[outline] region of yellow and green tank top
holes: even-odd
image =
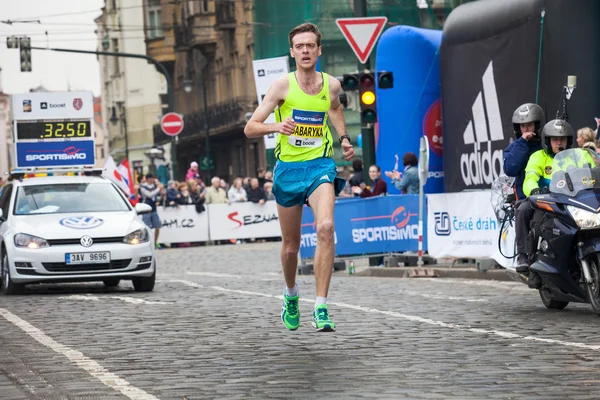
[[[307,161],[322,157],[333,157],[333,142],[331,133],[327,125],[328,113],[330,106],[329,79],[327,74],[322,73],[323,81],[322,91],[315,95],[306,94],[300,87],[294,72],[288,74],[289,87],[287,96],[282,106],[275,111],[277,123],[291,117],[297,123],[293,134],[289,136],[281,134],[277,136],[275,155],[280,161],[289,162]]]

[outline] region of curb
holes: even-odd
[[[417,278],[421,277],[430,278],[448,278],[471,279],[506,281],[515,281],[508,276],[506,269],[497,269],[481,271],[473,268],[446,268],[442,267],[420,268],[403,267],[397,268],[368,267],[357,272],[353,275],[360,276],[382,277],[395,278]]]

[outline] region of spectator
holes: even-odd
[[[227,193],[228,189],[229,191],[229,186],[227,182],[223,179],[220,179],[220,187]]]
[[[265,193],[262,187],[260,187],[258,178],[252,178],[250,182],[250,187],[247,191],[248,201],[255,203],[261,204],[265,204]]]
[[[261,188],[263,187],[266,180],[265,176],[266,172],[266,171],[263,167],[257,169],[257,176],[259,187]]]
[[[187,205],[194,204],[194,200],[191,195],[190,192],[189,188],[187,184],[182,184],[180,187],[181,196],[179,200],[179,204],[183,205]]]
[[[338,176],[346,181],[346,183],[343,190],[339,193],[338,197],[343,197],[345,198],[354,197],[354,195],[352,191],[352,188],[349,182],[350,172],[348,169],[344,168],[341,172],[338,173]]]
[[[181,198],[181,194],[179,191],[177,187],[177,182],[173,181],[174,180],[169,180],[168,183],[168,187],[166,195],[166,205],[169,206],[175,206],[179,204],[179,199]]]
[[[157,207],[160,206],[164,207],[168,204],[167,195],[168,197],[168,192],[167,190],[162,184],[158,183],[158,186],[160,190],[156,202]]]
[[[203,203],[204,201],[205,194],[205,190],[198,184],[196,180],[192,180],[188,181],[188,186],[191,199],[192,197],[193,204]]]
[[[364,184],[363,167],[363,163],[361,159],[354,159],[352,163],[353,174],[349,178],[348,182],[350,185],[352,192],[355,193],[355,197],[360,195],[354,192],[356,191],[357,193],[360,188],[361,184]]]
[[[135,186],[136,194],[138,201],[143,201],[141,200],[142,198],[141,191],[140,191],[142,184],[144,184],[146,181],[146,176],[142,174],[139,174],[137,177],[137,185]]]
[[[265,178],[266,182],[273,182],[273,172],[271,171],[266,171],[265,174]]]
[[[265,200],[267,201],[271,200],[275,200],[275,197],[273,193],[272,194],[273,182],[269,181],[266,181],[264,186]]]
[[[191,179],[195,179],[198,174],[198,163],[194,161],[190,163],[190,167],[187,172],[185,180],[187,181]]]
[[[371,165],[369,169],[369,176],[373,183],[372,188],[373,186],[373,191],[366,187],[364,182],[359,185],[361,190],[360,195],[361,198],[374,197],[374,196],[387,195],[387,184],[381,177],[381,168],[377,165]]]
[[[161,225],[159,216],[158,216],[156,203],[160,190],[156,183],[153,174],[148,174],[145,178],[146,182],[141,185],[140,190],[142,198],[142,202],[146,203],[152,207],[152,211],[142,216],[144,222],[150,229],[155,229],[154,240],[156,248],[159,249],[163,248],[158,243],[158,238]]]
[[[243,202],[247,201],[247,195],[246,191],[242,186],[242,179],[238,177],[234,181],[232,186],[229,190],[228,194],[228,198],[230,202]]]
[[[245,177],[244,179],[243,177],[243,185],[242,187],[247,191],[250,187],[250,180],[253,178],[249,177]]]
[[[392,184],[404,194],[418,194],[420,185],[417,166],[418,164],[418,160],[415,154],[411,152],[408,152],[404,154],[402,161],[405,167],[403,174],[398,171],[394,171],[392,172],[386,171],[385,175],[392,179]]]
[[[595,140],[595,136],[593,131],[590,127],[585,127],[577,130],[577,142],[580,148],[589,148],[597,152],[597,144]]]
[[[208,204],[221,204],[228,203],[227,195],[224,189],[220,187],[220,177],[213,177],[211,180],[211,186],[206,190],[205,203]]]

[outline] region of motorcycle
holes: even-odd
[[[530,273],[518,273],[514,270],[506,269],[513,279],[529,284],[536,273],[539,277],[534,288],[538,289],[542,301],[546,308],[560,310],[565,308],[570,302],[589,303],[596,314],[600,316],[600,157],[592,151],[577,148],[564,150],[556,155],[553,162],[551,180],[548,190],[544,193],[529,196],[528,200],[535,211],[531,224],[528,241],[529,245]]]

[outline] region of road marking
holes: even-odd
[[[234,279],[242,279],[242,276],[238,275],[225,274],[221,273],[205,272],[193,272],[189,271],[185,273],[188,275],[206,276],[213,277],[231,278]]]
[[[109,371],[94,360],[87,357],[82,353],[59,343],[37,328],[5,309],[0,308],[0,313],[3,317],[14,325],[18,327],[34,339],[43,345],[66,357],[73,362],[80,368],[99,380],[105,385],[121,393],[130,399],[139,400],[158,400],[158,398],[132,385],[127,381]]]
[[[471,302],[488,302],[488,299],[474,298],[459,297],[453,296],[449,296],[438,294],[429,294],[421,293],[413,291],[402,291],[402,290],[398,292],[401,294],[406,294],[415,296],[419,296],[432,299],[439,300],[453,300]]]
[[[204,288],[205,286],[194,282],[185,280],[177,279],[169,279],[165,280],[157,280],[157,282],[176,283],[180,283],[191,287],[200,288]]]
[[[498,336],[505,339],[514,339],[555,344],[570,347],[584,348],[590,350],[600,350],[600,345],[593,345],[577,342],[573,342],[544,338],[533,336],[525,336],[509,332],[492,329],[473,328],[469,326],[444,322],[412,315],[360,306],[345,303],[333,302],[327,302],[338,307],[356,310],[365,312],[385,315],[418,323],[442,327],[443,328],[469,332],[478,334]],[[281,300],[283,296],[256,292],[231,289],[225,288],[218,286],[207,286],[208,288],[219,291],[233,293],[277,299]],[[183,280],[178,280],[178,282],[189,286],[196,287],[196,283]],[[313,299],[300,299],[301,302],[314,303]]]
[[[115,299],[123,301],[128,303],[135,304],[147,304],[162,305],[172,304],[175,302],[150,301],[138,298],[122,296],[104,296],[100,297],[89,294],[87,295],[76,295],[60,296],[59,299],[76,300],[99,301],[103,299]]]

